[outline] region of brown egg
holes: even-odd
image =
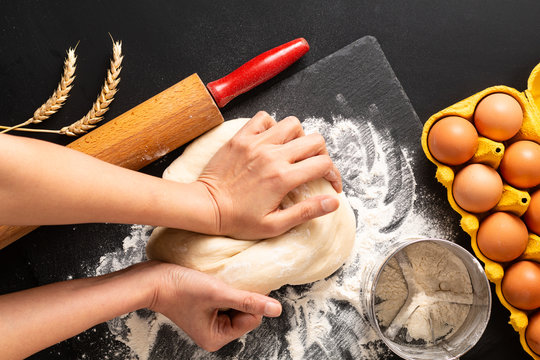
[[[523,111],[518,101],[513,97],[507,94],[501,93],[494,93],[483,98],[477,105],[474,115],[474,124],[481,135],[496,141],[504,141],[509,139],[515,135],[519,130],[523,121]]]
[[[460,207],[469,212],[478,213],[487,211],[494,207],[500,199],[502,194],[503,183],[498,173],[491,167],[481,164],[471,164],[459,171],[455,177],[453,184],[453,195],[456,202]]]
[[[523,221],[518,217],[512,214],[503,212],[495,212],[483,220],[479,228],[477,235],[477,243],[480,250],[485,256],[492,260],[500,262],[506,262],[511,261],[517,258],[525,251],[528,241],[528,231]]]
[[[505,152],[499,169],[504,180],[511,185],[518,188],[529,188],[540,184],[540,145],[532,141],[517,141],[508,147]]]
[[[478,147],[478,135],[476,130],[471,122],[463,118],[456,116],[450,116],[439,120],[432,126],[428,135],[428,147],[431,154],[440,162],[450,165],[459,165],[468,161],[474,154]]]
[[[540,312],[538,312],[528,318],[528,324],[525,335],[527,343],[531,350],[537,354],[540,354]]]
[[[540,190],[537,190],[532,194],[528,209],[524,215],[524,219],[527,226],[529,230],[540,236]]]
[[[519,261],[507,268],[502,281],[502,292],[506,300],[514,307],[525,310],[532,310],[540,307],[540,264],[532,261]]]

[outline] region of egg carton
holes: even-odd
[[[540,356],[534,353],[529,347],[525,338],[525,333],[528,323],[528,316],[531,312],[518,309],[509,304],[502,294],[501,285],[505,269],[509,264],[496,262],[485,257],[478,248],[476,236],[481,221],[488,215],[496,211],[503,211],[512,213],[518,216],[522,216],[528,208],[530,201],[530,193],[511,186],[503,181],[503,192],[500,200],[496,206],[488,212],[477,214],[470,213],[459,207],[454,199],[452,189],[455,173],[464,166],[473,163],[481,163],[489,166],[497,170],[504,155],[505,145],[520,140],[531,140],[540,143],[540,63],[533,70],[528,80],[528,89],[522,92],[506,86],[493,86],[477,93],[432,115],[424,125],[421,140],[423,150],[428,159],[436,165],[436,178],[447,190],[447,198],[452,208],[461,215],[460,226],[470,236],[472,248],[475,254],[484,264],[486,274],[489,280],[495,284],[497,296],[504,307],[510,311],[510,318],[509,322],[519,334],[521,344],[526,352],[536,360],[540,360]],[[449,166],[436,160],[430,153],[427,140],[429,131],[437,120],[450,116],[458,116],[473,122],[473,115],[477,104],[485,97],[494,93],[504,93],[512,96],[520,103],[524,115],[522,125],[518,133],[508,141],[498,142],[483,137],[479,134],[478,148],[475,154],[466,164],[458,166]],[[533,233],[529,232],[527,247],[524,253],[517,259],[512,262],[526,259],[540,261],[540,237]]]

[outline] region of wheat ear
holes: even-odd
[[[114,100],[114,96],[118,90],[118,85],[120,81],[121,64],[123,59],[121,48],[121,42],[115,41],[113,39],[113,56],[110,62],[110,68],[107,72],[107,77],[99,95],[94,103],[92,108],[83,118],[72,124],[59,130],[59,134],[65,134],[71,136],[76,136],[82,134],[95,127],[97,123],[103,119],[103,115],[108,111],[110,103]]]
[[[9,131],[17,129],[30,124],[37,124],[48,118],[55,113],[61,108],[68,97],[70,91],[75,77],[74,75],[76,67],[76,61],[75,50],[77,46],[74,48],[69,48],[67,52],[67,56],[64,62],[64,70],[60,81],[56,89],[48,100],[36,110],[31,118],[24,122],[11,127],[7,127],[2,131],[0,133],[5,133]]]

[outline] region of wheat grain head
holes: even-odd
[[[77,46],[74,48],[69,48],[67,52],[67,56],[64,62],[64,70],[60,81],[56,89],[48,100],[36,110],[31,118],[24,122],[14,126],[7,128],[0,132],[3,133],[31,124],[37,124],[48,118],[55,113],[61,108],[68,97],[75,77],[74,75],[76,68],[76,59],[75,50]]]
[[[121,65],[123,58],[121,47],[122,43],[119,41],[113,41],[113,55],[110,64],[110,68],[107,72],[107,77],[99,95],[98,96],[91,109],[85,116],[76,122],[59,130],[59,133],[71,136],[76,136],[82,134],[95,127],[97,123],[103,119],[103,115],[107,112],[111,103],[114,99],[114,95],[117,93],[120,80]]]

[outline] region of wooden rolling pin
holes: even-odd
[[[67,147],[77,150],[113,164],[134,170],[138,170],[223,122],[224,120],[218,108],[226,105],[230,100],[275,76],[296,61],[310,49],[305,39],[299,38],[261,54],[223,78],[208,84],[208,90],[197,74],[192,75],[71,143]],[[39,226],[14,226],[0,225],[0,249],[6,246],[37,228]]]

